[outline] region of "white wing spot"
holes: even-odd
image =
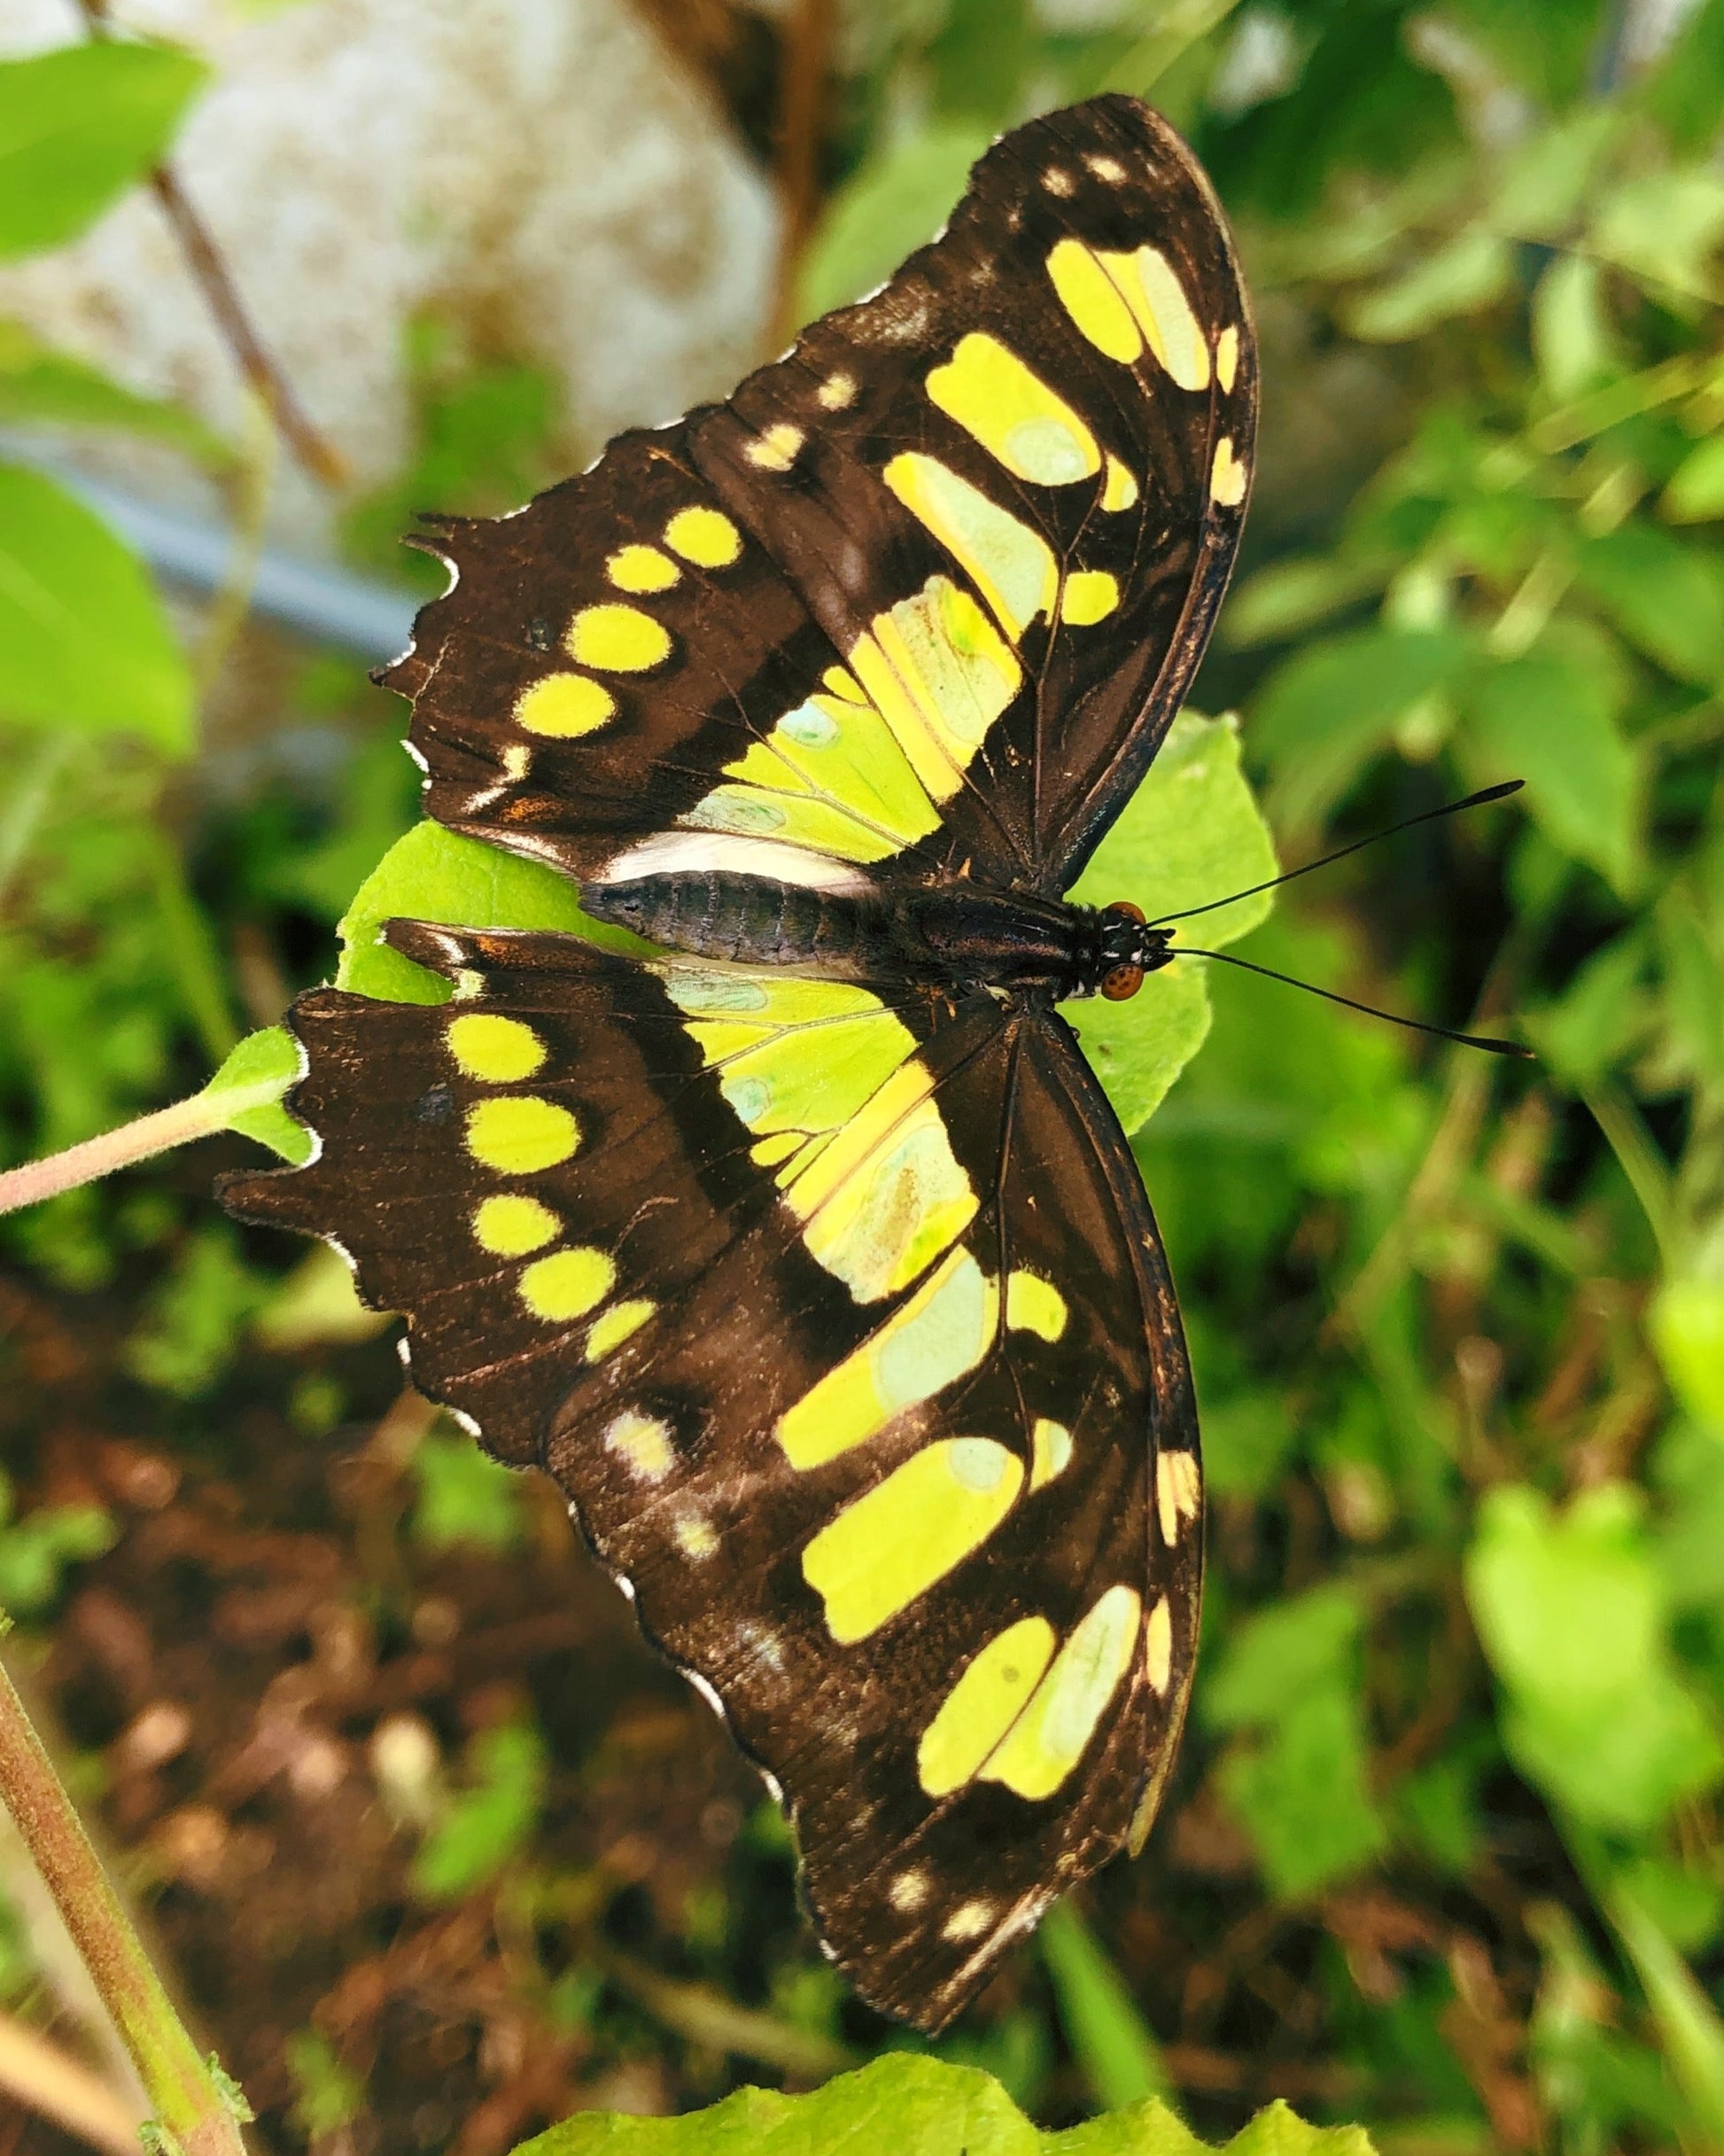
[[[984,1898],[975,1898],[961,1903],[942,1927],[942,1936],[950,1942],[962,1942],[980,1936],[990,1928],[995,1911],[995,1903]]]

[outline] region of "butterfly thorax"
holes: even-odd
[[[1099,909],[1038,895],[990,889],[962,876],[906,888],[835,891],[724,871],[701,869],[584,887],[583,906],[594,917],[627,928],[654,942],[711,960],[791,968],[840,980],[911,983],[963,992],[982,988],[1045,994],[1054,999],[1132,993],[1144,974],[1169,961],[1169,931],[1145,927],[1136,909],[1123,905]]]

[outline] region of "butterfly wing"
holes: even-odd
[[[412,741],[429,768],[429,810],[444,823],[549,860],[586,880],[681,866],[724,866],[835,887],[863,877],[963,867],[1002,885],[1065,890],[1153,756],[1194,671],[1232,563],[1252,463],[1256,403],[1254,344],[1231,244],[1206,181],[1174,132],[1136,99],[1110,96],[1029,124],[985,155],[945,231],[868,300],[825,317],[723,405],[617,442],[593,469],[501,521],[444,524],[437,541],[459,572],[450,594],[423,611],[413,650],[384,678],[415,699]]]
[[[242,1216],[331,1235],[350,1255],[367,1300],[406,1313],[412,1374],[507,1460],[550,1468],[604,1563],[628,1583],[646,1631],[722,1705],[741,1741],[779,1786],[804,1842],[808,1894],[827,1941],[867,1997],[930,2028],[943,2024],[1048,1903],[1120,1847],[1171,1757],[1195,1642],[1199,1570],[1194,1416],[1179,1328],[1155,1232],[1124,1140],[1058,1016],[975,996],[955,1006],[766,972],[618,957],[564,936],[462,932],[395,922],[390,942],[456,984],[452,1003],[398,1006],[322,990],[299,1000],[291,1020],[308,1062],[293,1104],[320,1139],[310,1167],[232,1179],[223,1195]]]

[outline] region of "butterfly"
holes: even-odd
[[[231,1210],[335,1241],[371,1304],[404,1314],[413,1379],[504,1461],[547,1468],[652,1640],[718,1707],[792,1819],[821,1942],[873,2004],[935,2031],[1055,1899],[1148,1830],[1181,1731],[1195,1655],[1203,1549],[1192,1380],[1163,1250],[1129,1144],[1057,1006],[1080,994],[1129,995],[1169,953],[1128,900],[1097,912],[1063,899],[1152,761],[1200,658],[1235,556],[1252,469],[1258,381],[1246,300],[1222,211],[1190,152],[1141,102],[1109,95],[1021,127],[983,156],[946,229],[869,299],[822,318],[723,403],[617,440],[592,468],[501,520],[438,520],[429,541],[454,573],[384,681],[408,696],[432,818],[576,878],[586,914],[640,940],[389,922],[384,940],[438,978],[441,1001],[403,1004],[319,989],[290,1014],[306,1067],[291,1102],[318,1145],[310,1165],[229,1179]]]

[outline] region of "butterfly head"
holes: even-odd
[[[1167,964],[1171,959],[1172,930],[1147,925],[1142,910],[1130,901],[1116,901],[1101,912],[1101,967],[1099,992],[1108,1000],[1125,1000],[1138,993],[1145,975]]]

